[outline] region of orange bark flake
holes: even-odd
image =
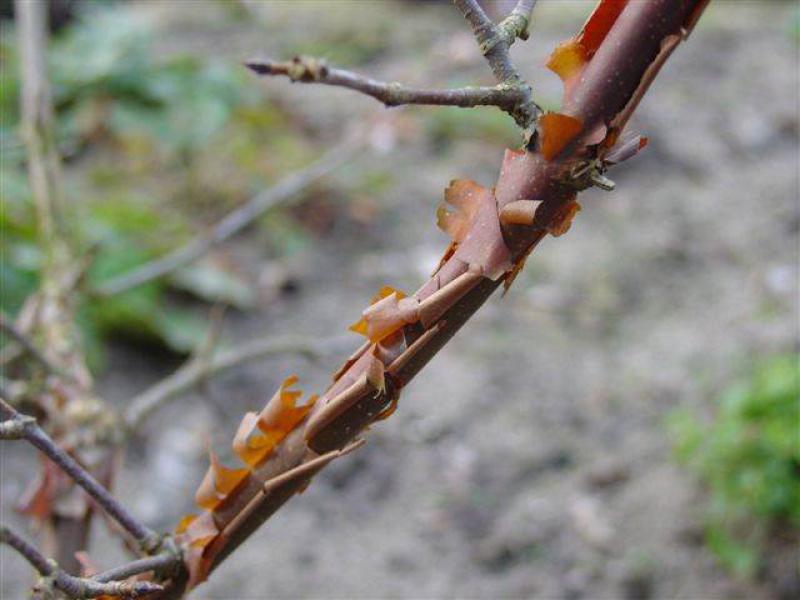
[[[187,515],[181,519],[181,524],[185,525],[184,531],[180,534],[192,548],[203,548],[212,542],[219,534],[219,530],[214,520],[212,513],[208,512],[203,512],[199,516]]]
[[[549,227],[548,231],[555,237],[563,235],[570,229],[572,221],[575,215],[582,209],[578,202],[572,200],[558,208]]]
[[[565,97],[570,95],[572,88],[581,72],[600,46],[627,3],[627,0],[601,0],[586,22],[583,28],[579,34],[556,47],[545,66],[561,77],[565,87]]]
[[[485,188],[470,179],[453,180],[445,191],[445,203],[440,206],[438,214],[438,226],[451,236],[455,247],[451,257],[461,261],[484,276],[495,279],[510,267],[509,253],[502,236],[494,190]]]
[[[188,527],[198,516],[190,513],[183,516],[179,521],[177,525],[173,531],[177,534],[182,534],[186,531]]]
[[[250,412],[243,417],[233,441],[233,450],[241,460],[251,467],[263,461],[284,438],[304,419],[315,403],[317,396],[311,396],[304,405],[298,407],[297,402],[302,396],[302,391],[289,389],[299,380],[293,375],[284,380],[278,390],[260,413]]]
[[[195,499],[198,506],[208,510],[214,510],[225,498],[229,494],[236,489],[248,475],[249,469],[231,469],[222,464],[214,452],[210,452],[210,465],[203,480],[196,493]]]
[[[207,549],[210,544],[221,535],[215,523],[212,513],[205,512],[190,522],[182,536],[182,540],[186,545],[184,549],[184,560],[188,568],[190,576],[188,587],[191,588],[206,580],[210,567],[211,559],[207,554]]]
[[[70,491],[71,479],[53,462],[42,456],[42,469],[37,480],[28,485],[16,507],[18,512],[38,521],[44,521],[50,517],[58,500]]]
[[[582,128],[582,123],[580,119],[559,113],[552,112],[542,115],[539,119],[539,129],[541,137],[541,152],[545,159],[549,161],[556,157],[580,132]]]
[[[441,230],[450,235],[451,239],[457,243],[462,241],[468,232],[471,224],[480,206],[481,197],[488,191],[475,181],[464,179],[452,180],[445,192],[444,202],[440,204],[437,210],[437,224]]]
[[[565,82],[578,74],[588,59],[587,53],[585,49],[577,39],[574,38],[560,44],[552,53],[546,65],[551,71],[555,73]]]
[[[361,319],[349,327],[350,330],[365,336],[373,343],[382,341],[406,325],[418,321],[417,309],[419,302],[413,298],[407,298],[406,294],[389,286],[384,286],[372,300],[371,305],[363,311]]]

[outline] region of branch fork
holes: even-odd
[[[541,111],[533,99],[531,86],[520,77],[509,56],[509,47],[517,38],[526,39],[530,15],[536,0],[520,0],[509,16],[497,26],[488,18],[475,0],[453,0],[472,26],[476,40],[498,83],[494,86],[472,86],[448,89],[435,89],[417,88],[394,82],[380,81],[328,65],[323,59],[299,55],[288,61],[276,61],[255,58],[244,64],[255,73],[264,76],[287,76],[292,82],[313,83],[349,88],[374,98],[388,107],[414,104],[465,107],[494,106],[509,114],[523,131],[526,144],[533,134],[533,126]]]
[[[54,560],[45,558],[37,549],[6,525],[0,523],[0,543],[6,544],[13,548],[34,567],[41,577],[33,589],[45,598],[55,598],[57,590],[72,599],[81,599],[111,596],[129,598],[135,598],[165,590],[162,585],[149,581],[125,581],[121,579],[162,567],[172,557],[168,555],[153,557],[146,562],[140,560],[135,566],[133,562],[125,568],[116,569],[116,573],[108,572],[106,576],[86,577],[76,577],[65,572]],[[117,579],[109,578],[108,574],[125,576]]]

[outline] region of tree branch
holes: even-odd
[[[78,296],[74,287],[83,270],[82,260],[78,258],[72,244],[75,238],[70,230],[73,221],[66,212],[65,198],[61,162],[55,138],[56,123],[47,70],[46,57],[48,37],[47,21],[48,3],[43,1],[15,0],[15,11],[19,25],[17,38],[20,53],[21,101],[21,129],[26,143],[28,172],[37,221],[37,233],[44,256],[39,287],[25,305],[36,308],[30,332],[34,334],[42,353],[71,376],[62,412],[67,415],[76,414],[72,408],[85,399],[97,404],[98,398],[91,393],[91,378],[81,345],[81,335],[77,324]],[[69,572],[79,567],[74,554],[87,543],[92,515],[87,505],[86,511],[63,511],[56,507],[44,524],[43,537],[47,554],[52,555]],[[65,430],[76,427],[73,417],[66,417]]]
[[[512,87],[495,86],[469,87],[450,89],[428,89],[406,86],[399,83],[378,81],[343,69],[331,67],[323,60],[305,56],[298,56],[289,61],[281,62],[264,59],[252,59],[244,64],[257,75],[276,76],[287,76],[292,82],[315,83],[351,89],[376,99],[388,107],[411,104],[455,106],[460,107],[495,106],[510,113],[523,98],[520,90]]]
[[[21,80],[21,111],[22,131],[27,147],[29,177],[39,226],[39,234],[44,247],[54,251],[48,254],[48,260],[57,260],[53,246],[59,236],[54,235],[59,232],[60,210],[60,166],[56,148],[52,136],[53,111],[50,87],[47,77],[45,51],[47,44],[46,16],[47,4],[42,2],[28,2],[24,0],[16,0],[15,7],[19,25]]]
[[[13,548],[34,567],[45,580],[44,584],[36,587],[51,586],[59,590],[71,598],[78,599],[93,598],[101,596],[139,597],[148,594],[164,590],[163,586],[149,581],[134,581],[130,582],[113,580],[100,581],[96,578],[91,579],[72,576],[63,571],[55,561],[47,559],[33,546],[4,524],[0,524],[0,542],[8,545]],[[144,572],[153,568],[127,571],[122,567],[113,571],[115,575],[120,574],[127,577],[134,574]],[[162,563],[164,559],[160,556],[149,559],[159,558],[158,564]]]
[[[281,339],[271,338],[263,340],[255,340],[241,345],[234,349],[218,353],[209,359],[195,358],[190,360],[173,373],[155,384],[128,402],[128,407],[123,416],[123,422],[127,431],[136,431],[150,415],[210,377],[214,376],[250,361],[278,354],[298,354],[310,359],[318,358],[327,351],[336,349],[340,346],[341,338],[319,341],[313,341],[296,338],[287,338]]]
[[[331,150],[316,162],[286,177],[270,188],[260,193],[227,215],[209,232],[196,237],[184,246],[162,257],[135,268],[131,271],[102,283],[93,292],[104,297],[112,296],[166,275],[196,260],[249,225],[268,210],[289,200],[310,184],[333,171],[349,160],[363,146],[359,140],[351,139],[340,146]]]
[[[108,570],[92,576],[91,580],[101,583],[124,580],[132,576],[151,571],[155,572],[169,570],[179,564],[181,560],[179,553],[173,552],[166,552],[156,555],[132,561],[126,564]]]
[[[462,107],[495,106],[512,116],[525,134],[526,144],[532,135],[534,122],[542,111],[533,100],[531,87],[519,75],[510,58],[509,48],[517,38],[527,39],[529,22],[536,0],[520,0],[506,19],[499,25],[495,25],[475,0],[453,0],[469,22],[480,47],[498,82],[494,87],[481,86],[450,89],[434,89],[416,88],[393,82],[378,81],[349,71],[329,66],[324,60],[311,57],[299,56],[284,62],[256,59],[247,62],[246,66],[259,75],[286,76],[293,82],[315,83],[351,89],[377,99],[388,107],[413,104],[424,105],[444,105]]]
[[[504,38],[505,43],[510,47],[518,38],[524,41],[529,38],[529,28],[533,10],[536,4],[537,0],[519,0],[512,12],[498,26]]]
[[[160,535],[142,524],[134,517],[115,499],[111,496],[110,492],[73,458],[62,449],[58,447],[46,432],[39,426],[34,418],[20,413],[4,400],[0,398],[0,414],[6,420],[0,428],[0,439],[25,439],[46,455],[79,485],[117,522],[138,541],[143,550],[151,551],[157,547],[160,542]]]
[[[496,26],[483,10],[477,0],[453,0],[455,5],[462,13],[465,19],[469,22],[481,52],[487,61],[499,83],[518,82],[522,80],[510,58],[509,48],[518,35],[518,31],[524,31],[527,27],[527,20],[524,15],[526,2],[520,2],[501,26]],[[524,4],[521,9],[519,4]]]
[[[485,210],[486,220],[473,215],[466,233],[455,239],[433,276],[411,296],[400,297],[396,292],[370,305],[356,327],[362,326],[369,340],[335,372],[331,386],[314,402],[307,415],[253,466],[239,486],[223,494],[218,487],[216,501],[204,514],[196,531],[187,530],[179,541],[191,551],[193,541],[204,540],[203,553],[187,554],[185,583],[178,580],[175,589],[200,583],[292,496],[306,487],[311,477],[327,463],[314,463],[347,448],[367,427],[392,411],[400,393],[501,285],[509,286],[530,253],[545,236],[564,234],[579,207],[575,199],[578,192],[589,186],[573,179],[573,167],[586,161],[604,163],[608,150],[617,150],[616,142],[630,115],[671,51],[687,34],[708,0],[652,0],[626,3],[610,28],[603,26],[593,54],[585,60],[575,86],[565,88],[562,116],[579,123],[579,130],[556,151],[546,156],[540,141],[521,151],[507,150],[495,187],[488,189],[465,179],[452,183],[445,196],[455,207],[469,199]],[[530,219],[503,219],[504,209],[522,201],[535,210]],[[598,124],[604,124],[605,145],[597,143]],[[212,464],[207,481],[212,483],[221,468]],[[208,543],[207,522],[217,531]],[[252,427],[245,416],[243,433]]]

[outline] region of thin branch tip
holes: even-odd
[[[161,537],[154,531],[139,522],[123,505],[119,503],[101,483],[69,454],[57,445],[47,433],[41,428],[33,417],[20,413],[4,400],[0,398],[0,416],[7,420],[3,424],[18,436],[2,439],[25,439],[49,458],[91,497],[100,506],[135,539],[145,551],[153,551],[160,543]],[[14,421],[20,424],[13,425]]]
[[[253,223],[260,215],[280,204],[289,202],[308,186],[336,169],[351,159],[363,145],[361,141],[346,140],[345,142],[329,151],[315,162],[285,177],[272,186],[266,189],[229,213],[209,231],[199,234],[184,245],[163,256],[138,266],[129,271],[99,284],[92,292],[102,298],[111,297],[146,283],[166,276],[180,269],[203,257],[220,244]]]
[[[269,70],[269,63],[264,59],[257,58],[253,58],[245,61],[243,63],[244,66],[253,72],[258,75],[264,75],[268,74]]]
[[[99,581],[94,578],[86,578],[73,576],[63,571],[55,561],[47,558],[42,554],[31,544],[5,524],[0,523],[0,542],[13,548],[43,577],[34,587],[34,591],[43,593],[44,597],[52,596],[54,590],[58,590],[71,599],[84,599],[111,596],[130,598],[136,598],[162,591],[166,588],[160,584],[150,581]]]
[[[320,81],[326,78],[330,72],[327,62],[323,59],[307,56],[298,55],[287,61],[274,61],[259,58],[246,61],[245,66],[258,75],[285,75],[292,81],[301,81],[305,82]]]
[[[453,106],[467,108],[482,106],[494,106],[510,114],[523,130],[531,124],[538,109],[532,100],[530,86],[519,78],[505,78],[496,86],[470,86],[461,88],[441,89],[416,88],[396,82],[380,81],[346,70],[329,66],[325,60],[306,56],[297,56],[288,61],[274,61],[263,59],[252,59],[244,64],[251,70],[261,76],[286,76],[293,82],[312,83],[347,88],[371,97],[390,107],[409,105]]]

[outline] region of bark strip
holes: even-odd
[[[579,208],[575,194],[591,185],[592,177],[576,177],[574,173],[597,174],[607,166],[602,157],[614,148],[630,115],[678,39],[684,39],[708,0],[641,0],[619,3],[609,12],[610,0],[602,0],[598,6],[609,16],[599,27],[596,14],[586,24],[583,35],[593,35],[593,54],[585,58],[580,78],[566,87],[564,114],[581,124],[577,132],[570,129],[568,142],[550,157],[543,156],[539,140],[529,151],[507,151],[493,192],[494,214],[500,223],[499,240],[476,214],[464,239],[465,244],[472,233],[475,247],[491,254],[499,243],[505,248],[514,266],[497,277],[491,265],[473,263],[474,255],[460,252],[460,240],[454,240],[436,272],[413,296],[421,305],[469,271],[477,276],[459,280],[457,294],[443,294],[448,302],[437,304],[436,319],[426,324],[419,322],[403,325],[379,342],[366,344],[338,370],[329,389],[320,397],[307,417],[250,476],[263,483],[324,453],[342,449],[395,403],[400,390],[424,367],[504,281],[509,284],[528,255],[547,234],[560,235],[566,231]],[[232,494],[250,498],[245,517],[228,522],[223,536],[216,539],[205,556],[209,573],[297,490],[284,486],[269,494],[239,491]],[[528,217],[500,219],[499,214],[513,214],[521,201],[538,201]],[[383,382],[373,379],[378,360]]]

